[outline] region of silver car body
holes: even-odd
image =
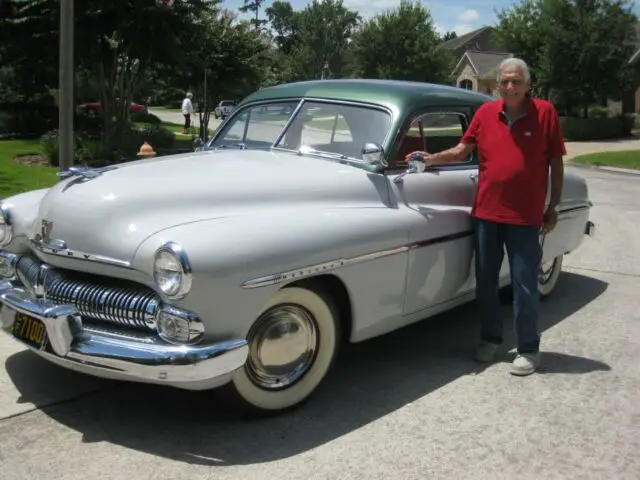
[[[263,149],[213,148],[202,151],[131,162],[103,171],[79,170],[49,189],[28,192],[3,200],[4,219],[11,229],[11,241],[1,249],[5,275],[0,288],[3,328],[11,334],[19,312],[43,321],[49,341],[42,345],[28,345],[37,353],[61,366],[102,377],[163,384],[188,389],[207,389],[226,384],[245,363],[249,351],[248,332],[267,303],[283,286],[316,276],[340,283],[347,295],[349,316],[345,336],[352,342],[360,342],[448,310],[474,298],[474,285],[471,210],[477,188],[477,163],[409,174],[402,169],[376,171],[353,162],[273,148]],[[573,173],[566,173],[557,229],[545,238],[543,263],[576,249],[593,227],[589,220],[590,203],[585,179]],[[185,253],[185,274],[192,288],[184,298],[169,299],[154,278],[154,254],[170,241]],[[195,340],[182,343],[166,342],[157,332],[159,313],[190,319]],[[507,261],[501,271],[501,284],[510,283]],[[241,104],[227,124],[245,107]]]

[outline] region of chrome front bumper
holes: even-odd
[[[67,368],[103,378],[167,385],[190,390],[202,390],[217,387],[229,381],[236,370],[244,365],[248,354],[248,347],[245,338],[207,345],[191,346],[181,346],[162,343],[148,343],[112,334],[92,331],[83,327],[81,319],[75,307],[66,305],[54,305],[41,299],[34,299],[23,289],[16,287],[9,281],[4,281],[0,283],[1,322],[2,328],[11,335],[16,312],[42,320],[46,328],[47,342],[39,349],[26,345],[47,360]]]

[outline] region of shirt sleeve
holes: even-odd
[[[549,141],[549,158],[557,158],[566,155],[566,149],[564,141],[563,134],[557,111],[556,109],[552,107],[550,119],[550,127],[549,132],[550,136]]]
[[[467,145],[477,145],[479,139],[480,129],[480,119],[481,109],[478,109],[472,119],[471,123],[468,128],[465,132],[460,141],[460,143]]]

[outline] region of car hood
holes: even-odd
[[[162,157],[123,164],[94,178],[88,179],[77,177],[62,181],[50,189],[40,204],[31,235],[40,233],[44,220],[50,224],[49,238],[64,241],[68,249],[127,261],[131,261],[137,247],[145,238],[164,229],[187,223],[243,215],[272,215],[291,211],[291,215],[314,208],[334,208],[382,206],[387,200],[388,191],[383,177],[355,167],[328,160],[301,156],[291,153],[243,150],[225,150],[200,152]]]

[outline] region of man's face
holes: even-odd
[[[530,90],[530,83],[525,81],[523,74],[518,67],[512,66],[506,68],[501,72],[499,82],[498,89],[506,104],[510,106],[515,106],[520,104],[525,98],[526,93]]]

